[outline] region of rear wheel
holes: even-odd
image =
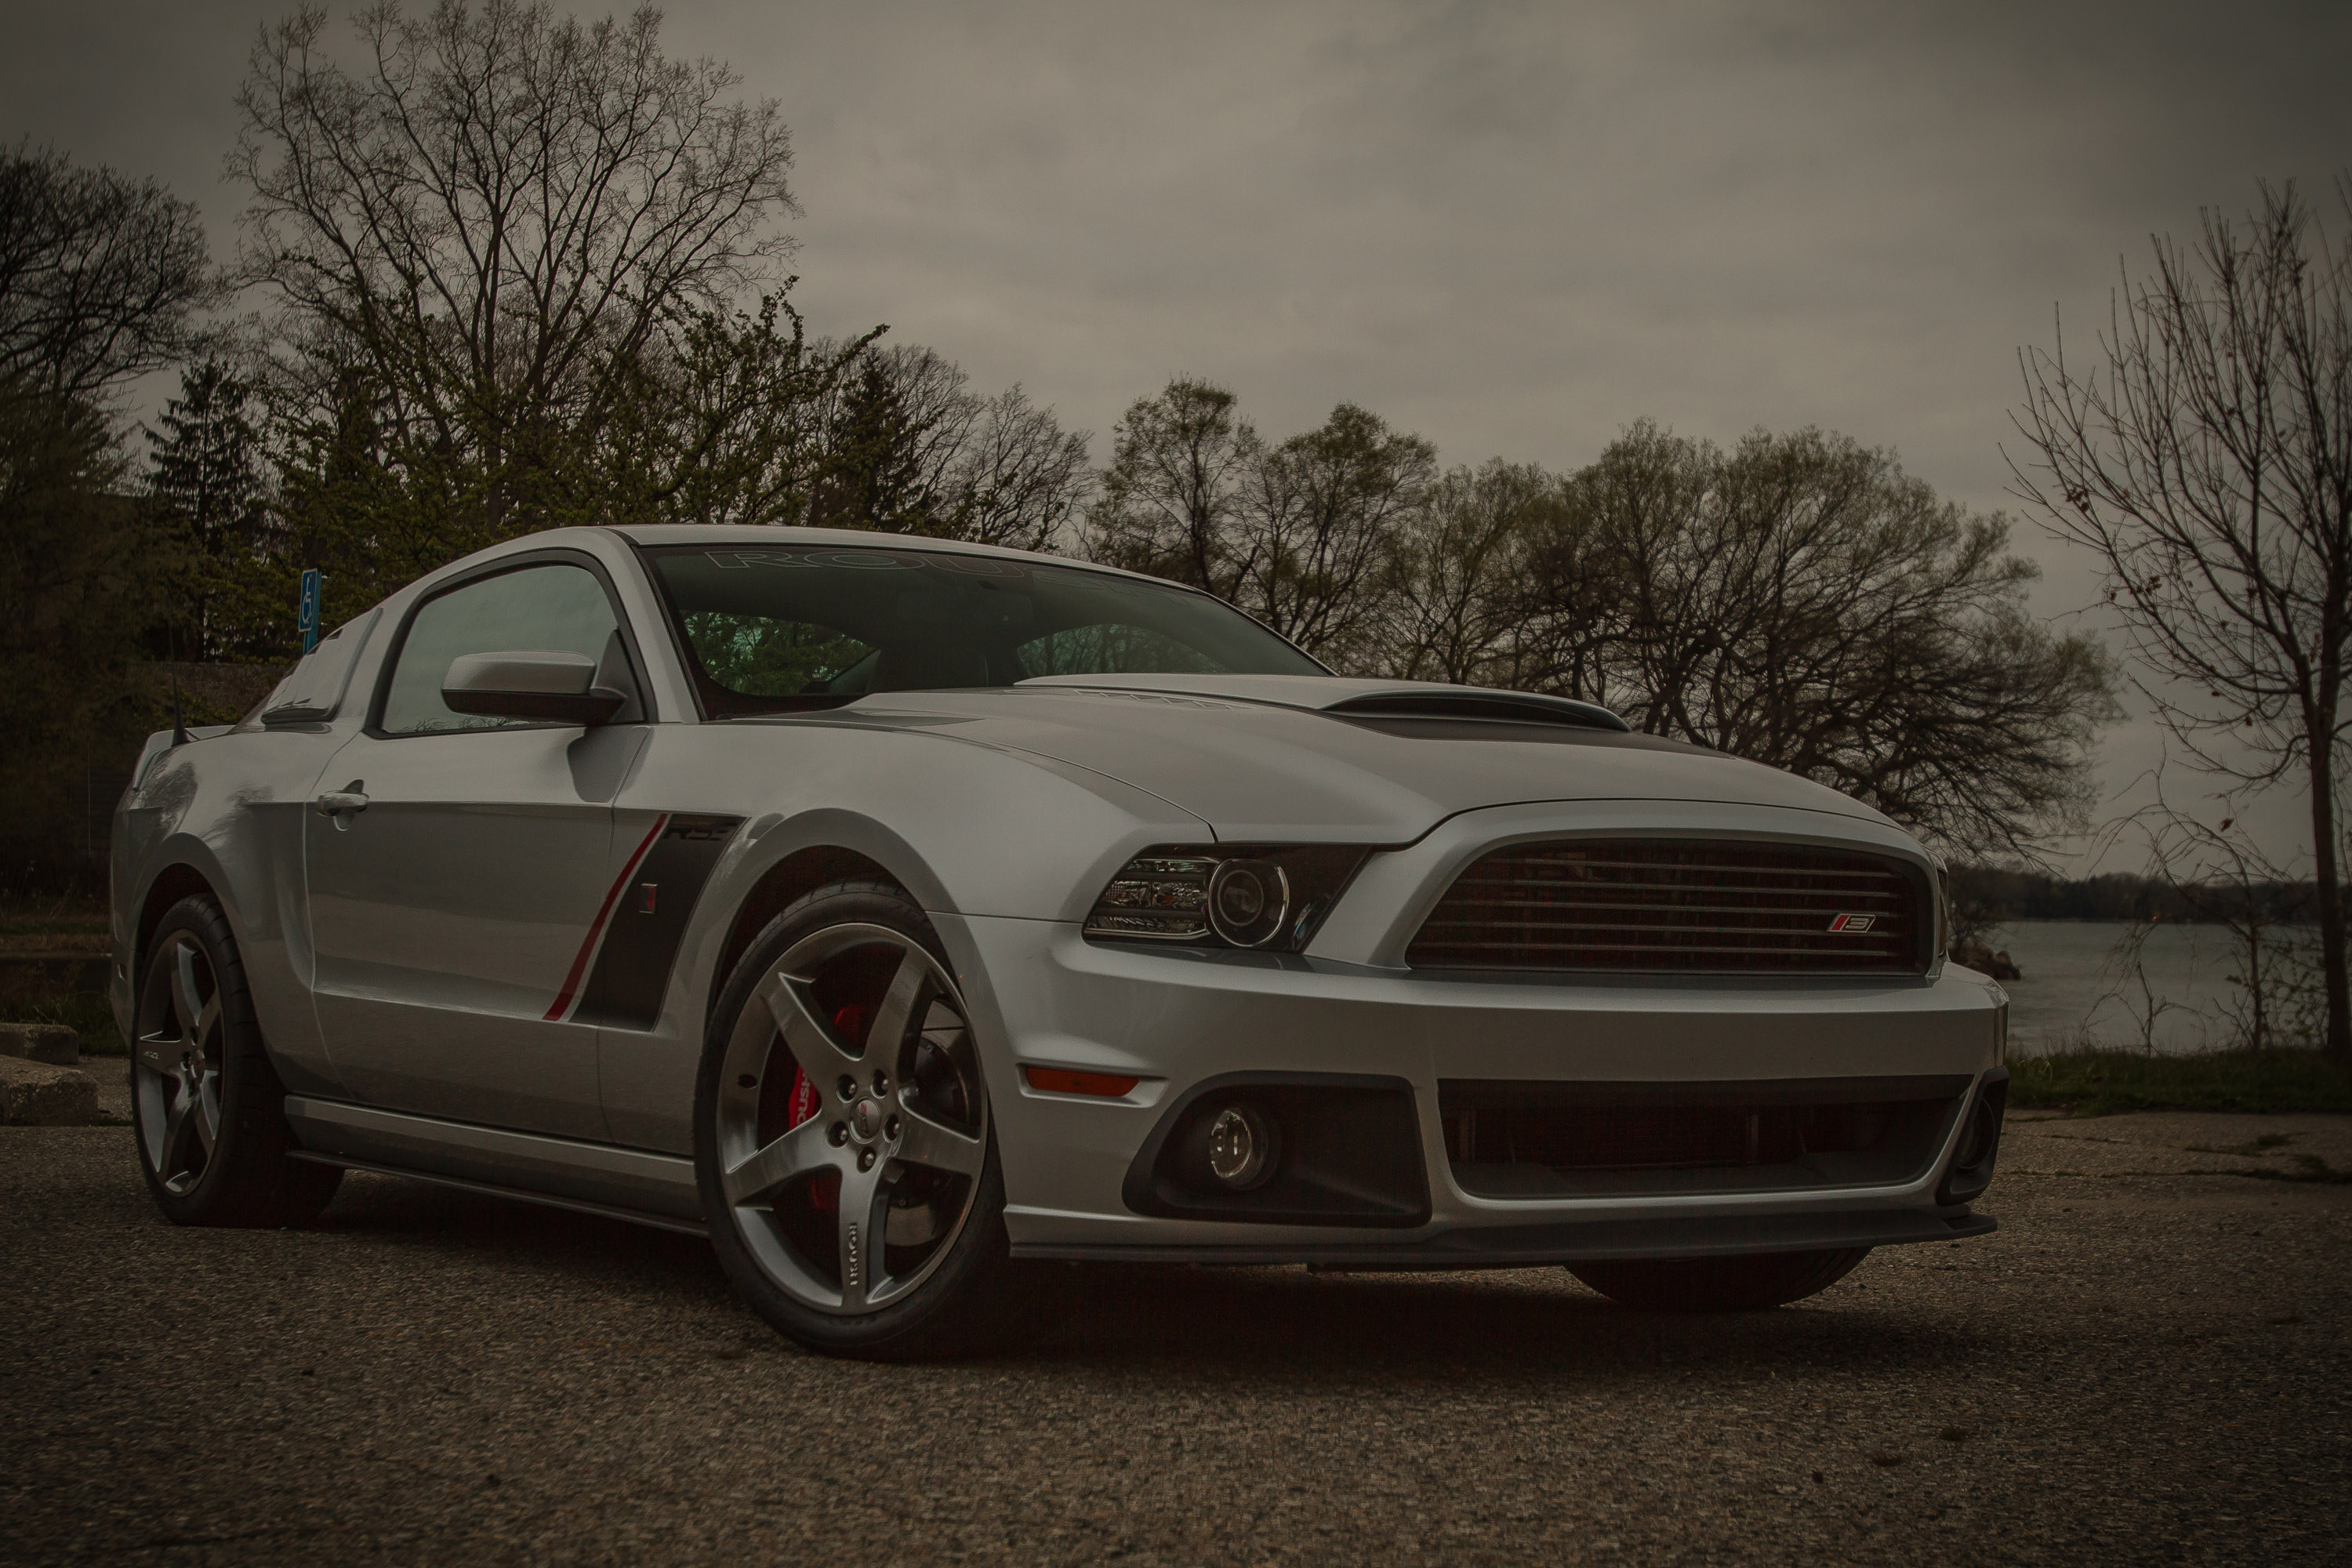
[[[210,898],[190,897],[167,910],[151,940],[137,999],[132,1053],[133,1121],[142,1168],[159,1207],[177,1224],[259,1226],[304,1224],[323,1210],[340,1183],[341,1170],[289,1159],[296,1144],[283,1114],[285,1091],[267,1057],[236,946],[223,912]]]
[[[988,1100],[964,1004],[929,921],[900,889],[875,884],[833,884],[788,907],[754,942],[720,996],[705,1051],[695,1105],[698,1177],[714,1245],[727,1271],[752,1306],[784,1334],[827,1352],[897,1359],[948,1354],[984,1337],[1005,1256],[1002,1181],[992,1137]]]
[[[1646,1310],[1675,1311],[1727,1311],[1772,1308],[1814,1295],[1842,1279],[1869,1255],[1870,1248],[1861,1248],[1685,1260],[1619,1260],[1570,1265],[1570,1271],[1585,1285],[1623,1305]]]

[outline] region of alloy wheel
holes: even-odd
[[[171,934],[150,964],[137,1015],[133,1074],[140,1134],[145,1157],[165,1189],[176,1195],[186,1195],[201,1181],[212,1160],[220,1134],[222,1075],[226,1051],[223,1012],[216,974],[202,944],[186,931]]]
[[[716,1144],[727,1215],[765,1273],[799,1302],[833,1315],[865,1315],[908,1298],[945,1259],[970,1216],[986,1157],[988,1105],[963,1004],[947,970],[916,940],[887,927],[859,922],[826,928],[794,944],[775,963],[744,1006],[726,1047],[716,1108]]]

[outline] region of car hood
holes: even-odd
[[[877,694],[809,721],[928,731],[1084,768],[1150,792],[1208,823],[1222,841],[1410,842],[1463,810],[1521,803],[1621,799],[1743,804],[1802,810],[1885,825],[1885,816],[1839,793],[1781,771],[1683,743],[1557,721],[1526,723],[1331,711],[1338,707],[1436,708],[1450,700],[1479,706],[1514,695],[1423,683],[1304,677],[1156,675],[1042,679],[1014,688]]]

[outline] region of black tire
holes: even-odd
[[[258,1227],[302,1225],[315,1219],[334,1195],[341,1170],[288,1158],[298,1144],[284,1116],[285,1089],[268,1058],[237,951],[225,915],[212,898],[192,895],[168,910],[147,944],[134,1005],[132,1065],[134,1142],[142,1172],[159,1207],[175,1225]]]
[[[1650,1310],[1689,1312],[1748,1310],[1773,1308],[1814,1295],[1842,1279],[1867,1257],[1871,1248],[1862,1248],[1680,1260],[1618,1260],[1571,1265],[1569,1271],[1590,1288],[1625,1306]]]
[[[937,1359],[985,1348],[1002,1335],[1008,1258],[1002,1176],[986,1093],[947,954],[921,909],[895,885],[838,881],[803,897],[779,914],[751,944],[715,1004],[697,1084],[694,1127],[697,1175],[713,1246],[725,1270],[750,1305],[778,1331],[817,1352],[888,1361]],[[901,1118],[911,1138],[927,1108],[955,1128],[966,1175],[897,1159]],[[800,1165],[766,1197],[752,1195],[740,1173],[807,1127],[812,1141],[822,1131],[834,1153],[806,1146],[825,1166]],[[898,1014],[886,998],[839,1032],[817,1020],[841,1021],[864,1001],[828,1010],[884,964],[923,974]],[[773,1016],[788,984],[801,1002],[801,1051],[859,1050],[838,1078],[810,1073]],[[929,1249],[899,1247],[891,1226],[899,1209],[918,1207],[941,1234]],[[892,1248],[914,1258],[902,1293],[874,1306],[861,1293],[896,1286]],[[795,963],[813,971],[806,984],[786,979],[785,957],[823,952],[846,942],[834,956]],[[945,1099],[934,1107],[921,1083],[926,1061]],[[854,1213],[890,1218],[891,1224],[866,1224],[863,1254]],[[909,1186],[933,1194],[915,1204],[898,1201]],[[851,1173],[870,1170],[874,1197],[853,1196],[869,1178]],[[888,1091],[871,1087],[874,1073],[892,1075]],[[803,1117],[802,1093],[815,1096],[815,1110]],[[945,1006],[959,1028],[935,1026]],[[738,1199],[729,1197],[730,1168],[737,1172]],[[827,1301],[826,1248],[835,1252]],[[809,1028],[824,1031],[822,1044],[808,1044]],[[877,1035],[895,1016],[896,1038]],[[833,1181],[829,1205],[821,1184]]]

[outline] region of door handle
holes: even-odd
[[[365,810],[370,803],[370,797],[360,790],[360,781],[353,781],[352,784],[341,791],[333,791],[320,794],[314,802],[314,806],[322,815],[333,818],[343,813],[356,813]]]

